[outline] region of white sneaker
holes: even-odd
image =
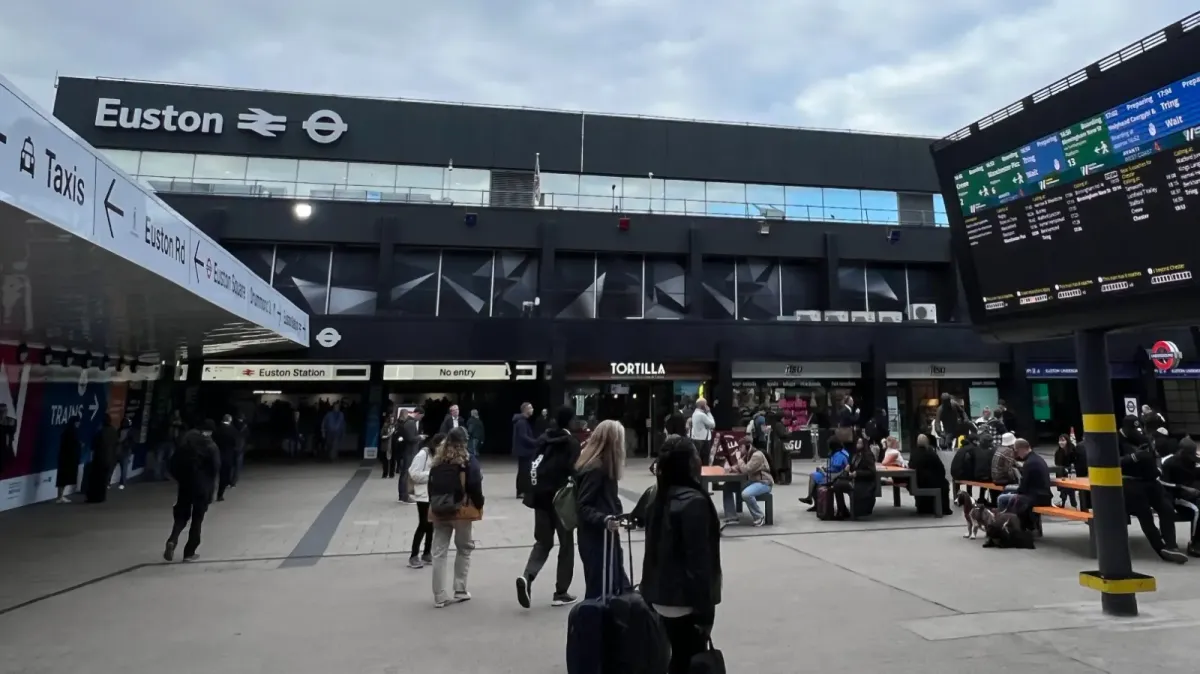
[[[119,490],[123,490],[125,489],[125,485],[121,484],[123,485],[119,485],[118,488]]]
[[[65,497],[58,497],[55,502],[59,504],[69,503],[69,500]]]
[[[1059,508],[1063,508],[1064,506],[1064,502],[1061,498],[1059,499],[1055,499],[1053,502],[1054,507]]]

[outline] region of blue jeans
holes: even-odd
[[[468,452],[471,457],[477,458],[479,453],[479,448],[481,443],[475,439],[470,439],[468,443]]]
[[[170,480],[168,468],[175,449],[174,443],[170,441],[166,441],[159,444],[156,449],[155,458],[155,469],[154,474],[156,479],[162,481],[166,481]]]
[[[577,545],[585,576],[585,599],[600,598],[606,566],[606,561],[604,557],[604,535],[611,536],[608,543],[609,553],[606,569],[612,573],[610,593],[614,595],[624,593],[631,585],[625,569],[619,532],[606,534],[604,529],[589,525],[581,525],[577,530]]]
[[[1006,491],[998,496],[997,501],[997,510],[1000,512],[1005,512],[1009,510],[1009,507],[1012,501],[1018,497],[1018,493]]]
[[[128,474],[131,468],[132,456],[129,452],[124,454],[118,454],[116,470],[119,470],[119,484],[123,486],[127,483]],[[111,484],[111,475],[109,481]]]
[[[765,516],[764,512],[756,499],[771,492],[771,486],[761,482],[753,482],[741,490],[741,496],[753,518],[759,519]],[[726,518],[731,519],[736,518],[736,493],[739,487],[734,483],[726,483],[723,487],[724,513]]]

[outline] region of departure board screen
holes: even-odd
[[[1036,309],[1047,310],[1191,284],[1200,267],[1200,72],[1088,117],[954,175],[954,183],[984,315],[997,317]]]

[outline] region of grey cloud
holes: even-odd
[[[889,0],[756,0],[739,4],[724,0],[465,0],[436,4],[405,0],[210,0],[202,4],[141,0],[61,0],[57,3],[16,2],[0,25],[0,71],[49,106],[55,74],[123,77],[326,93],[417,98],[924,134],[947,133],[1192,11],[1186,0],[1132,3],[1122,0],[1091,0],[1085,13],[1077,0],[1010,0],[999,13],[994,0],[926,0],[900,3]]]

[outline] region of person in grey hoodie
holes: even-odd
[[[531,418],[533,414],[533,406],[527,402],[521,405],[520,412],[514,415],[512,421],[513,426],[512,453],[518,460],[518,468],[516,478],[516,494],[518,499],[523,499],[529,489],[531,464],[537,449],[537,437],[534,433]]]

